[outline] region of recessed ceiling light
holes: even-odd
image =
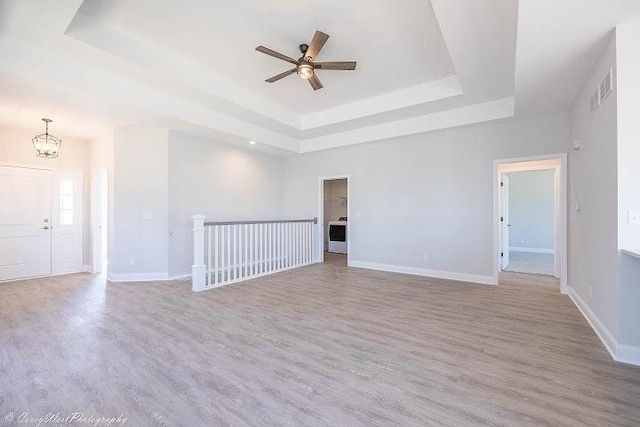
[[[248,142],[250,143],[248,144],[252,145],[256,145],[256,142],[252,140]]]

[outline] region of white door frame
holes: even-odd
[[[509,265],[510,249],[507,245],[505,249],[505,242],[508,242],[510,233],[509,230],[510,225],[509,202],[510,197],[509,190],[509,176],[507,172],[499,172],[500,176],[499,177],[500,187],[498,196],[499,200],[500,232],[500,271],[503,271]]]
[[[350,175],[346,174],[341,175],[327,176],[319,177],[319,208],[317,218],[318,218],[317,231],[318,238],[316,244],[317,257],[316,262],[320,263],[324,262],[324,182],[327,181],[345,179],[347,180],[347,215],[350,216],[351,190],[350,179]],[[351,237],[351,221],[348,217],[347,226],[347,265],[350,265],[351,255],[351,245],[350,241]]]
[[[493,174],[494,232],[494,257],[493,270],[494,282],[498,285],[500,269],[500,258],[499,254],[501,245],[500,239],[499,196],[499,186],[501,174],[507,172],[515,172],[550,169],[556,169],[555,184],[555,221],[556,225],[555,242],[556,275],[559,275],[561,284],[560,290],[562,294],[568,294],[568,271],[567,264],[568,260],[567,251],[568,234],[567,225],[568,201],[567,172],[567,153],[494,160]],[[542,161],[553,160],[559,161],[559,167],[527,165],[523,163]],[[516,164],[506,170],[505,166],[508,164]]]

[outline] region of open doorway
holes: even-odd
[[[322,261],[340,265],[348,265],[349,241],[348,212],[349,196],[348,177],[321,178],[320,216],[322,228],[321,251]]]
[[[566,293],[567,232],[566,227],[567,198],[566,189],[566,154],[530,158],[501,160],[495,162],[495,176],[496,182],[494,194],[495,210],[495,251],[494,276],[497,284],[501,272],[507,272],[548,276],[559,278],[561,292]]]
[[[91,222],[93,260],[93,273],[101,273],[106,272],[108,260],[107,240],[108,208],[108,191],[107,170],[94,170],[92,184],[92,203]]]
[[[501,182],[502,210],[501,214],[503,231],[505,235],[503,241],[501,270],[510,272],[551,276],[558,277],[556,255],[555,192],[556,168],[509,172],[503,173]]]

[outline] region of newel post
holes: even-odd
[[[205,289],[206,277],[206,270],[204,249],[205,245],[204,240],[204,220],[207,218],[203,215],[192,215],[193,223],[194,247],[194,262],[192,268],[192,290],[196,292],[202,291]]]

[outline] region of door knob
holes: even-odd
[[[41,227],[41,229],[46,230],[50,229],[49,228],[49,226],[43,226],[45,227]]]

